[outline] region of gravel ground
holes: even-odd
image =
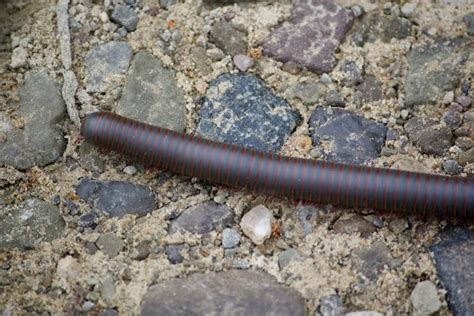
[[[114,154],[98,151],[82,141],[78,128],[80,117],[98,110],[109,110],[156,125],[217,140],[294,156],[472,178],[474,170],[474,110],[472,104],[474,13],[471,0],[398,1],[341,0],[249,1],[103,0],[16,1],[0,0],[0,308],[4,315],[38,314],[147,315],[227,314],[328,315],[474,314],[474,228],[458,223],[312,205],[272,199],[150,169]]]

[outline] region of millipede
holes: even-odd
[[[217,142],[136,121],[110,112],[97,112],[84,116],[81,133],[86,141],[100,148],[117,152],[140,162],[146,167],[151,167],[183,175],[195,177],[217,184],[241,188],[260,194],[319,204],[331,204],[338,207],[361,209],[365,208],[383,212],[398,213],[423,217],[437,217],[443,219],[457,219],[462,222],[474,222],[474,177],[453,177],[323,161],[284,156],[230,144]]]

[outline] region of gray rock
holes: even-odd
[[[460,174],[463,170],[463,168],[457,161],[453,160],[446,160],[442,162],[443,168],[448,174],[452,175],[456,175]]]
[[[361,273],[371,281],[376,281],[380,275],[386,265],[389,265],[391,258],[390,252],[388,248],[385,243],[381,241],[378,241],[370,245],[362,247],[354,250],[352,256],[352,264],[356,271]]]
[[[134,58],[133,62],[127,77],[127,81],[123,95],[116,109],[117,113],[128,117],[177,131],[183,131],[185,127],[185,101],[182,90],[176,86],[174,70],[165,68],[159,60],[148,52],[140,51]]]
[[[65,223],[58,208],[48,203],[35,199],[29,199],[18,205],[0,209],[0,249],[4,248],[8,249],[13,248],[29,248],[41,242],[49,242],[59,237],[65,227]]]
[[[117,237],[114,233],[104,233],[106,234],[101,234],[99,238],[96,243],[97,247],[111,258],[115,257],[124,249],[125,245],[121,238]]]
[[[414,311],[414,315],[431,315],[437,312],[441,307],[441,303],[439,299],[436,287],[431,281],[427,280],[418,283],[415,287],[411,294],[410,298]]]
[[[224,74],[211,82],[207,91],[200,113],[200,120],[197,131],[199,135],[209,139],[252,148],[264,151],[277,152],[281,147],[288,136],[297,126],[300,116],[297,112],[293,111],[287,102],[273,93],[258,76],[248,74]]]
[[[377,101],[383,99],[383,95],[382,84],[375,76],[367,76],[361,84],[356,87],[357,94],[356,95],[356,103],[361,104],[365,102],[370,102]]]
[[[172,264],[176,264],[181,263],[183,262],[184,258],[181,253],[184,249],[184,245],[179,245],[181,244],[176,245],[172,245],[174,244],[166,246],[166,252],[168,259]]]
[[[363,68],[360,68],[355,61],[347,60],[343,62],[341,67],[341,71],[343,75],[342,83],[347,86],[351,86],[358,85],[363,82],[363,78],[364,72]]]
[[[10,165],[20,170],[24,170],[34,166],[44,166],[55,161],[61,156],[64,151],[66,144],[63,134],[58,125],[62,122],[65,112],[65,106],[61,94],[59,85],[47,75],[46,71],[42,71],[28,75],[24,83],[20,88],[19,93],[21,106],[17,111],[17,116],[23,120],[24,124],[24,128],[15,128],[13,123],[5,124],[11,127],[5,131],[7,140],[4,142],[0,142],[0,165]]]
[[[239,245],[241,237],[240,233],[234,229],[228,228],[227,228],[223,230],[222,237],[222,244],[224,249],[228,249],[237,247]]]
[[[439,278],[446,289],[448,293],[447,297],[449,306],[455,315],[470,315],[474,314],[474,287],[472,286],[474,283],[474,231],[470,229],[458,227],[456,228],[448,228],[440,233],[438,242],[431,247],[434,257]]]
[[[425,154],[442,155],[453,145],[453,136],[450,129],[437,121],[433,119],[429,119],[414,117],[409,120],[405,125],[405,129],[418,150]]]
[[[171,6],[176,4],[177,2],[177,0],[159,0],[160,6],[164,8],[169,9]]]
[[[406,77],[405,87],[406,93],[406,105],[411,106],[419,104],[427,104],[434,103],[443,97],[446,91],[451,91],[455,89],[461,79],[462,74],[461,67],[467,60],[470,52],[464,39],[459,38],[454,40],[446,41],[439,40],[433,44],[426,44],[417,46],[412,49],[408,56],[409,71]]]
[[[384,141],[387,129],[383,124],[356,115],[349,111],[336,108],[331,109],[319,107],[312,113],[309,123],[311,130],[312,141],[314,146],[322,149],[324,158],[331,161],[362,164],[378,157],[384,144]],[[324,142],[330,144],[330,150],[323,147]]]
[[[443,114],[443,120],[448,127],[452,130],[453,130],[460,126],[462,122],[463,118],[461,114],[461,113],[453,111],[448,111]]]
[[[237,68],[238,69],[243,72],[247,72],[248,70],[254,66],[254,59],[246,55],[242,54],[238,54],[233,57],[233,61],[235,65]]]
[[[216,44],[219,48],[233,56],[239,54],[245,54],[247,51],[247,39],[244,33],[232,27],[230,23],[226,21],[220,21],[215,23],[212,27],[210,34],[210,38],[212,42]]]
[[[472,99],[468,96],[466,95],[462,95],[464,96],[459,96],[456,100],[456,102],[462,106],[464,108],[468,108],[470,107],[472,103]]]
[[[174,233],[181,230],[199,234],[207,233],[216,229],[217,228],[223,228],[231,224],[233,219],[233,212],[226,204],[218,204],[214,202],[207,202],[189,208],[182,213],[179,217],[173,220],[169,228],[169,233]]]
[[[197,273],[185,278],[176,278],[162,282],[149,288],[141,304],[141,315],[145,316],[152,315],[274,315],[305,315],[305,302],[303,297],[295,290],[280,284],[271,276],[263,272],[235,270],[226,272],[202,274]]]
[[[90,92],[105,92],[111,89],[117,88],[123,80],[129,67],[132,56],[132,49],[128,43],[124,42],[111,41],[107,43],[95,46],[89,51],[85,59],[85,65],[87,77],[87,84],[86,89]]]
[[[320,300],[319,311],[322,316],[339,316],[344,314],[344,306],[341,298],[337,295],[330,295],[328,296],[324,296],[320,298]]]
[[[302,261],[307,258],[306,257],[301,251],[291,248],[289,248],[281,253],[278,258],[278,263],[280,270],[282,270],[286,267],[293,261]]]
[[[474,147],[472,148],[471,148],[466,151],[460,153],[458,157],[458,162],[463,166],[464,166],[470,163],[474,163]]]
[[[466,24],[467,34],[471,36],[474,36],[474,14],[468,14],[463,17],[463,22]]]
[[[298,83],[294,86],[290,88],[288,92],[287,91],[288,98],[297,98],[301,100],[306,105],[310,105],[316,103],[320,98],[325,96],[327,89],[325,85],[314,80],[309,80],[304,82]]]
[[[343,107],[346,105],[345,101],[339,92],[335,90],[330,90],[327,95],[325,99],[325,104],[326,106]]]
[[[190,50],[190,57],[194,63],[195,68],[197,72],[203,75],[206,75],[212,72],[211,62],[207,54],[207,50],[201,47],[192,47]]]
[[[81,158],[80,163],[83,168],[89,171],[99,173],[104,173],[104,162],[100,156],[95,148],[91,145],[87,143],[82,143],[78,150]]]
[[[116,23],[124,27],[128,32],[132,32],[136,30],[139,20],[139,18],[137,14],[130,8],[124,5],[116,5],[113,12],[111,16],[111,20]]]
[[[368,221],[364,219],[361,215],[355,214],[348,214],[341,217],[334,223],[333,228],[334,232],[339,234],[341,233],[345,234],[352,235],[359,233],[362,237],[367,238],[374,233],[378,229],[375,225]]]
[[[26,64],[28,56],[28,53],[26,49],[22,47],[17,47],[13,50],[12,54],[10,66],[14,69],[24,67]]]
[[[403,16],[407,18],[411,17],[415,12],[416,6],[416,4],[412,3],[405,3],[400,9]]]
[[[283,23],[274,29],[264,42],[264,52],[269,55],[280,61],[285,62],[291,61],[305,65],[309,70],[318,73],[327,73],[331,72],[334,66],[334,60],[333,53],[344,39],[346,34],[352,26],[353,20],[353,16],[351,12],[338,5],[334,0],[317,0],[307,1],[299,0],[294,4],[291,22]]]
[[[155,209],[155,198],[153,193],[145,186],[127,182],[115,181],[96,181],[86,178],[81,181],[76,190],[77,195],[96,209],[112,217],[122,217],[128,214],[143,216],[149,213]]]
[[[393,15],[386,15],[383,13],[378,11],[378,12],[369,13],[364,17],[362,22],[357,30],[354,34],[354,40],[357,45],[362,46],[368,42],[373,42],[380,40],[386,43],[390,42],[392,38],[400,40],[406,38],[412,34],[412,25],[410,21],[406,19]]]

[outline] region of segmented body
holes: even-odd
[[[137,160],[145,165],[230,186],[245,188],[253,192],[292,199],[352,208],[368,208],[381,211],[411,214],[419,216],[435,216],[448,219],[453,218],[474,222],[474,178],[450,177],[435,175],[328,162],[288,157],[208,140],[135,121],[109,112],[101,112],[88,115],[83,122],[82,133],[87,141],[99,147],[121,153]]]

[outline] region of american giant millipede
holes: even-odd
[[[85,116],[82,127],[82,134],[87,141],[101,148],[115,151],[140,161],[145,165],[226,185],[245,188],[254,192],[292,199],[352,208],[368,208],[381,211],[394,212],[424,216],[435,216],[448,219],[456,218],[470,222],[474,222],[474,177],[450,177],[388,169],[377,168],[288,157],[208,140],[135,121],[109,112],[98,112]]]

